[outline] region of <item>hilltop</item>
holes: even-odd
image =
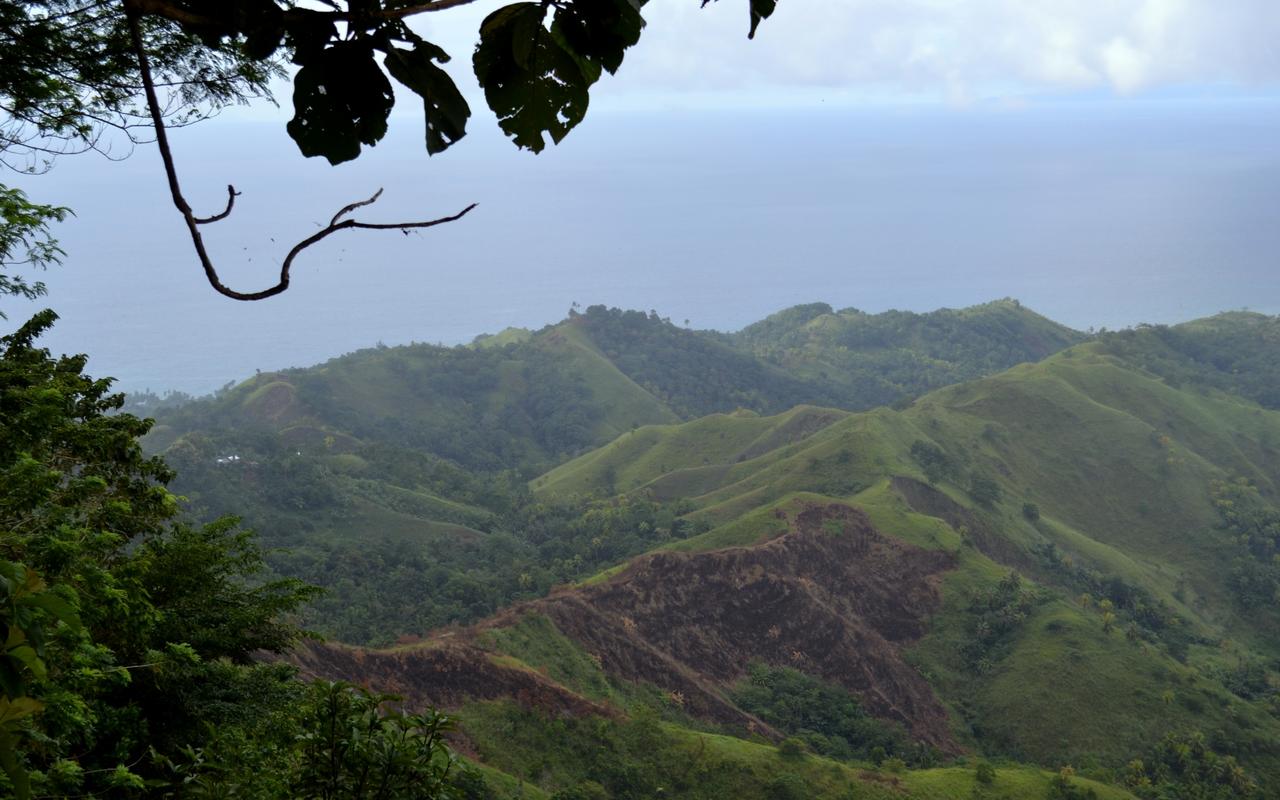
[[[832,382],[841,387],[845,407],[858,409],[890,404],[943,386],[988,375],[1022,362],[1039,360],[1083,339],[1080,333],[1027,310],[1017,300],[1005,299],[963,309],[943,309],[927,314],[899,311],[870,314],[852,308],[836,311],[821,302],[786,309],[727,337],[729,342],[795,374]]]
[[[684,329],[655,314],[593,306],[536,332],[510,330],[458,347],[419,345],[365,349],[310,368],[261,374],[209,399],[161,410],[152,446],[162,450],[189,429],[250,428],[282,434],[289,444],[321,445],[326,435],[408,446],[446,458],[470,469],[540,469],[641,425],[672,422],[739,408],[770,415],[804,403],[860,410],[1048,355],[1085,337],[1006,300],[962,310],[915,314],[894,311],[872,316],[843,311],[832,319],[857,319],[855,338],[833,331],[796,348],[817,359],[844,364],[836,376],[799,359],[779,358],[780,346],[767,345],[767,339],[792,342],[794,337],[766,333],[811,305],[781,312],[736,334]],[[846,367],[856,361],[861,372],[875,374],[874,384],[852,376]]]

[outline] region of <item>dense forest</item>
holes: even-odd
[[[124,397],[110,393],[110,382],[86,377],[84,356],[53,357],[36,343],[55,318],[44,311],[0,343],[0,607],[6,642],[0,658],[0,785],[11,797],[125,797],[143,794],[269,798],[323,796],[382,797],[485,796],[466,790],[484,779],[456,763],[442,739],[453,722],[434,712],[409,716],[389,708],[387,698],[344,683],[301,684],[290,666],[261,656],[286,654],[304,634],[291,615],[317,592],[299,580],[265,578],[262,547],[230,517],[197,526],[184,519],[176,497],[163,487],[173,476],[161,459],[144,456],[137,440],[151,424],[117,411]]]

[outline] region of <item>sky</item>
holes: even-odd
[[[1129,96],[1158,87],[1232,86],[1273,91],[1280,74],[1280,11],[1272,0],[1071,0],[783,0],[754,41],[747,41],[746,0],[719,0],[703,10],[696,0],[650,0],[644,11],[650,24],[607,93],[609,104],[680,103],[691,94],[720,96],[720,101],[752,106],[772,104],[782,95],[801,90],[819,95],[886,99],[942,99],[960,105],[990,101],[1014,101],[1028,94],[1101,90]],[[424,15],[415,27],[456,54],[468,54],[481,18],[494,6],[478,2],[458,13]]]
[[[475,110],[466,140],[430,160],[421,149],[421,120],[412,98],[400,98],[387,139],[355,162],[335,168],[300,156],[282,129],[290,114],[288,86],[279,90],[280,107],[259,103],[173,134],[187,195],[199,209],[220,207],[228,181],[244,192],[232,218],[205,231],[230,284],[247,290],[265,286],[287,248],[342,206],[384,187],[384,198],[360,217],[380,221],[434,217],[480,202],[467,220],[411,235],[353,232],[336,235],[300,258],[290,292],[264,303],[242,304],[216,296],[205,284],[168,197],[157,153],[143,145],[129,159],[67,158],[46,176],[0,178],[77,212],[57,233],[68,253],[65,265],[44,276],[62,321],[47,341],[55,349],[89,352],[93,372],[113,375],[128,389],[207,391],[260,370],[305,365],[376,343],[458,342],[511,325],[536,328],[560,319],[573,301],[655,310],[681,324],[732,330],[794,303],[820,301],[872,311],[963,306],[1007,295],[1076,328],[1174,322],[1241,306],[1280,314],[1280,223],[1280,3],[1268,0],[785,0],[748,42],[746,0],[651,0],[644,9],[649,25],[618,73],[596,84],[587,120],[560,145],[534,157],[504,141],[468,69],[479,21],[499,4],[482,2],[417,18],[417,30],[456,56],[449,68]],[[6,302],[11,326],[35,306]]]

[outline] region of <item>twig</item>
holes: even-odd
[[[206,224],[219,221],[229,216],[233,209],[235,198],[241,194],[230,183],[227,187],[228,193],[228,200],[225,210],[218,214],[209,217],[199,218],[195,219],[196,224]]]
[[[358,208],[374,204],[382,194],[381,188],[366,200],[354,202],[339,210],[326,227],[295,245],[282,262],[278,282],[269,288],[254,292],[241,292],[230,288],[222,282],[205,246],[199,226],[224,219],[232,212],[237,191],[229,184],[227,206],[221,213],[208,217],[196,217],[182,192],[141,33],[140,12],[147,7],[136,0],[125,0],[125,7],[134,53],[137,59],[146,99],[174,205],[183,216],[194,248],[208,281],[215,291],[229,298],[242,301],[262,300],[284,292],[289,286],[291,268],[294,260],[302,251],[338,231],[351,228],[377,230],[425,228],[459,220],[478,205],[474,202],[456,214],[432,220],[398,223],[368,223],[343,218]],[[461,4],[471,0],[438,0],[426,5]]]

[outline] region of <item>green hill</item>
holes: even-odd
[[[851,346],[870,359],[856,369],[841,367],[825,374],[798,360],[794,368],[761,357],[763,335],[756,327],[773,328],[772,318],[733,335],[682,329],[653,314],[594,306],[535,333],[507,331],[467,347],[411,346],[362,350],[315,367],[259,375],[211,399],[160,410],[153,445],[162,450],[187,431],[246,429],[276,433],[298,449],[347,448],[374,441],[431,453],[473,470],[547,467],[641,425],[669,423],[740,408],[773,414],[803,403],[854,410],[1041,358],[1082,337],[1010,302],[1003,301],[964,310],[920,315],[892,312],[872,317],[845,311],[832,319],[860,319],[861,341],[853,345],[847,336],[822,337],[805,345],[804,351],[829,362],[851,359]],[[885,379],[893,382],[892,398],[868,385]],[[886,341],[893,341],[892,358],[884,356]]]
[[[1087,341],[1004,300],[962,312],[872,315],[799,306],[734,335],[683,330],[653,315],[594,308],[534,334],[510,332],[467,348],[387,348],[352,354],[316,368],[260,376],[215,398],[164,411],[154,441],[183,475],[180,487],[204,513],[241,508],[275,546],[274,568],[330,587],[309,617],[347,642],[400,643],[382,651],[319,645],[299,660],[309,674],[355,678],[454,709],[492,784],[557,798],[628,796],[621,786],[651,786],[677,797],[1029,797],[1142,796],[1250,796],[1233,759],[1264,787],[1280,780],[1280,560],[1280,411],[1272,410],[1275,319],[1235,313],[1170,328],[1140,328]],[[865,398],[924,392],[914,400],[871,408]],[[995,782],[980,783],[975,763],[995,761]]]
[[[544,592],[556,581],[574,580],[662,541],[661,532],[635,529],[590,552],[527,540],[525,530],[587,518],[591,504],[649,471],[665,474],[655,498],[687,494],[688,485],[714,484],[724,458],[747,459],[769,448],[770,437],[803,438],[841,412],[813,409],[774,423],[748,423],[756,432],[699,435],[696,448],[675,440],[649,454],[650,461],[631,465],[629,452],[670,425],[708,415],[708,430],[725,414],[737,421],[807,405],[857,410],[881,401],[861,384],[773,364],[722,333],[685,330],[656,315],[594,306],[538,331],[509,330],[464,347],[417,345],[359,351],[310,368],[264,373],[205,399],[140,397],[136,410],[159,418],[146,443],[179,468],[175,488],[203,518],[235,512],[273,544],[289,548],[272,556],[274,566],[332,589],[310,620],[325,632],[360,641],[386,641],[397,635],[490,613],[507,601]],[[556,489],[529,497],[523,481],[613,439],[635,435],[634,443],[614,454],[612,468],[584,472],[586,483],[555,472]],[[995,331],[994,317],[1039,320],[1032,312],[999,303],[967,311],[962,327]],[[942,379],[929,361],[919,360],[914,386]],[[969,349],[970,373],[991,360],[988,346]],[[934,330],[918,331],[908,347],[926,347]],[[401,576],[383,585],[367,579],[380,573]],[[556,510],[547,514],[536,508],[554,494]],[[955,325],[936,329],[939,335],[955,335]],[[1015,357],[1044,355],[1021,349]],[[660,469],[679,463],[683,473]]]
[[[1227,312],[1211,317],[1172,326],[1145,326],[1104,335],[1102,340],[1109,351],[1160,376],[1173,385],[1217,389],[1249,398],[1268,408],[1280,408],[1280,318],[1247,312]]]
[[[955,734],[971,746],[1044,764],[1089,763],[1117,769],[1166,731],[1201,730],[1219,747],[1273,780],[1280,768],[1280,704],[1277,697],[1280,617],[1275,608],[1280,460],[1280,414],[1215,390],[1174,388],[1169,382],[1112,355],[1114,347],[1101,343],[1079,346],[1036,364],[928,394],[906,410],[846,415],[806,437],[743,460],[728,448],[689,481],[686,466],[655,455],[681,441],[681,452],[695,452],[704,432],[734,425],[742,441],[754,430],[786,424],[783,417],[691,422],[644,439],[638,432],[552,471],[534,486],[592,485],[592,470],[609,469],[616,454],[630,467],[618,489],[689,503],[689,517],[712,529],[669,547],[684,552],[712,552],[727,547],[758,547],[787,531],[781,520],[816,502],[836,500],[866,512],[880,531],[915,545],[954,553],[958,564],[942,581],[942,605],[925,636],[907,652],[952,712]],[[1001,581],[1013,569],[1024,577],[1023,589],[1002,599]]]
[[[793,374],[839,385],[840,407],[863,408],[889,404],[946,385],[985,376],[1023,362],[1033,362],[1083,340],[1083,335],[1026,309],[1015,300],[1006,299],[964,309],[944,309],[926,314],[898,311],[870,314],[854,309],[835,310],[823,303],[796,306],[771,316],[728,337],[729,342]]]
[[[533,489],[541,496],[601,493],[614,494],[647,486],[658,499],[697,495],[696,486],[717,484],[731,465],[789,443],[800,441],[847,416],[847,412],[806,406],[798,407],[773,417],[762,417],[753,413],[714,414],[680,425],[646,426],[627,433],[612,443],[550,471],[532,482]],[[662,486],[651,486],[651,482],[660,477],[664,479]]]

